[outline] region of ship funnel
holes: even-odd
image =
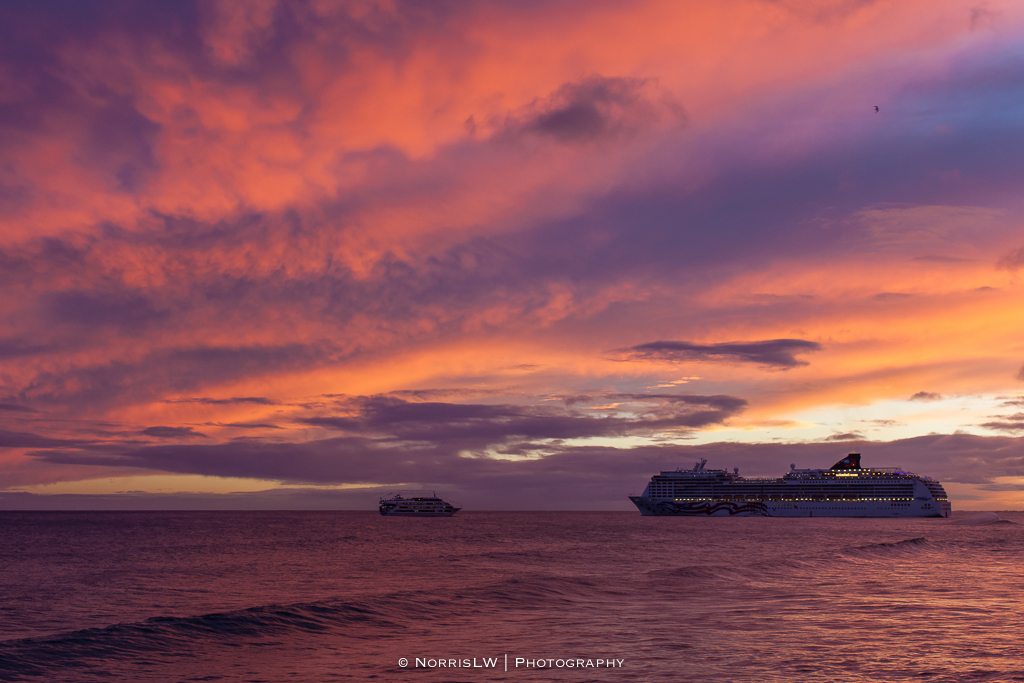
[[[856,469],[861,469],[860,459],[861,457],[861,453],[851,453],[831,467],[832,470]]]
[[[796,467],[795,463],[791,463],[790,466],[791,470],[795,470],[796,468]]]
[[[734,467],[734,474],[738,475],[739,471],[739,467]]]

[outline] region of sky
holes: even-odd
[[[204,1],[171,3],[10,0],[0,13],[0,509],[374,509],[381,493],[431,489],[468,509],[627,510],[653,474],[708,458],[708,466],[773,477],[797,467],[828,467],[849,452],[861,452],[865,466],[896,466],[942,480],[956,510],[1024,509],[1024,4],[1007,0],[549,0],[545,2]]]

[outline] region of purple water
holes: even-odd
[[[642,517],[635,513],[461,513],[450,519],[385,518],[365,512],[22,513],[0,512],[0,680],[9,681],[695,681],[1024,681],[1024,608],[1017,599],[1024,557],[1024,513],[957,514],[951,519],[806,519]],[[622,660],[618,668],[584,666],[598,660]]]

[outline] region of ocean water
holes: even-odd
[[[634,513],[463,512],[450,519],[383,518],[370,512],[0,513],[0,680],[7,681],[588,681],[1024,681],[1024,607],[1019,597],[1024,571],[1024,513],[960,513],[949,519],[644,518]]]

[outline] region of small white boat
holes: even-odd
[[[446,502],[431,492],[430,496],[403,497],[399,494],[394,494],[390,497],[380,498],[379,505],[380,515],[387,516],[440,517],[450,517],[461,509]]]

